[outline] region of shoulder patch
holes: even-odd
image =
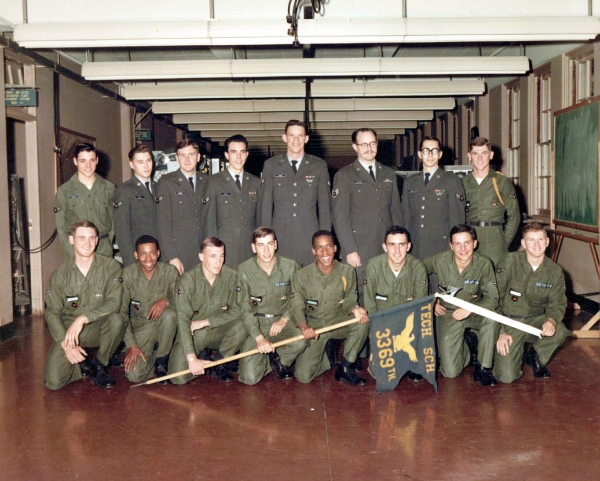
[[[54,207],[54,213],[59,213],[57,212],[61,211],[61,208],[59,207]]]
[[[202,199],[202,203],[205,204],[209,202],[210,198],[208,195],[207,197]]]
[[[465,196],[457,193],[456,196],[460,201],[464,201],[465,200]]]
[[[122,205],[124,203],[121,201],[119,202],[117,202],[113,203],[113,207],[116,209]]]
[[[242,286],[236,286],[235,289],[236,292],[241,292],[242,290]]]
[[[183,289],[177,289],[177,293],[180,295],[184,294],[187,291]]]
[[[157,203],[161,202],[164,198],[164,196],[160,196],[156,198],[155,201]]]
[[[339,188],[337,188],[332,191],[332,198],[336,199],[335,198],[339,195]]]

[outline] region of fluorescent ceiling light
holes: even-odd
[[[84,62],[82,66],[82,76],[88,80],[103,81],[149,80],[219,78],[292,78],[315,77],[367,77],[371,76],[474,75],[513,75],[526,73],[530,69],[528,57],[413,57],[385,58],[371,57],[369,58],[315,58],[279,59],[196,60],[180,61]]]
[[[130,100],[218,99],[234,98],[238,99],[279,98],[305,98],[307,86],[299,81],[228,82],[205,81],[207,82],[172,82],[159,84],[141,83],[134,85],[121,85],[119,94]],[[480,95],[485,92],[485,81],[475,79],[438,80],[417,80],[409,79],[396,81],[366,81],[312,82],[310,89],[312,98],[325,97],[368,97],[381,96],[392,97],[437,95],[442,96],[463,96]]]
[[[217,113],[302,111],[305,107],[305,99],[279,99],[277,100],[249,100],[203,101],[159,102],[154,102],[152,108],[154,114],[193,113]],[[360,98],[358,99],[310,99],[309,104],[310,111],[349,111],[372,110],[452,110],[456,105],[455,98],[400,98],[370,99]]]

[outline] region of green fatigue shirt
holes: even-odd
[[[80,181],[77,172],[65,183],[59,187],[55,197],[54,204],[55,219],[58,235],[66,257],[73,257],[73,248],[69,241],[69,235],[72,224],[79,220],[90,220],[98,229],[100,238],[96,252],[109,257],[113,256],[112,242],[114,237],[113,216],[113,206],[112,199],[115,188],[112,183],[95,174],[95,180],[90,190]]]
[[[157,262],[156,271],[150,280],[146,277],[139,264],[130,265],[123,270],[123,293],[120,314],[126,326],[124,341],[128,349],[137,343],[136,342],[129,315],[130,304],[132,308],[132,318],[139,320],[148,320],[148,314],[153,304],[157,301],[164,298],[168,299],[169,305],[174,305],[174,297],[179,274],[175,267],[167,263]]]
[[[238,274],[245,287],[245,295],[241,307],[243,315],[243,319],[250,336],[254,339],[262,334],[256,314],[265,314],[271,316],[274,323],[278,321],[282,315],[291,320],[290,308],[291,300],[291,282],[296,272],[301,268],[299,263],[286,257],[276,256],[276,263],[270,275],[265,272],[258,264],[256,257],[247,260],[238,267]]]
[[[51,274],[46,299],[45,317],[51,333],[57,343],[63,342],[68,328],[76,317],[82,315],[86,316],[90,324],[109,314],[118,312],[121,304],[122,288],[122,269],[120,264],[112,258],[96,255],[86,277],[83,275],[75,263],[74,257],[69,259]]]
[[[525,250],[507,254],[497,266],[498,289],[500,294],[499,311],[506,316],[510,316],[527,318],[542,315],[554,319],[557,324],[562,321],[566,310],[566,295],[565,280],[563,271],[557,264],[546,256],[541,265],[534,271],[527,259]],[[501,333],[506,333],[506,328],[502,324]]]
[[[428,295],[428,281],[427,270],[423,263],[408,253],[405,264],[397,276],[393,272],[388,263],[387,254],[382,254],[370,260],[367,266],[364,284],[364,307],[370,314],[379,311],[403,304]]]
[[[317,267],[316,262],[305,267],[297,272],[292,280],[292,287],[291,318],[296,326],[305,323],[314,328],[318,328],[332,325],[345,319],[351,319],[350,310],[357,305],[356,274],[354,268],[347,264],[334,261],[334,268],[330,275],[323,274]]]
[[[451,287],[462,288],[453,296],[483,308],[494,311],[498,305],[498,292],[493,265],[488,258],[475,252],[470,264],[460,273],[454,259],[454,254],[451,250],[428,257],[423,261],[429,274],[434,273],[438,275],[440,287],[444,289]],[[449,311],[457,310],[457,306],[441,301],[442,305]]]
[[[211,328],[218,327],[237,320],[241,319],[242,284],[236,271],[224,265],[222,270],[211,286],[204,274],[202,264],[199,264],[179,278],[176,300],[176,307],[178,320],[179,332],[185,355],[195,354],[194,346],[190,327],[191,321],[197,320],[208,319]]]
[[[519,208],[514,185],[511,180],[500,173],[491,170],[479,185],[473,174],[469,174],[462,179],[466,196],[466,222],[475,227],[480,239],[479,253],[488,256],[485,251],[487,247],[483,237],[479,235],[481,230],[487,227],[477,227],[474,223],[483,222],[496,222],[505,225],[502,233],[502,225],[498,225],[498,231],[505,244],[504,253],[507,247],[512,241],[518,229],[520,218]],[[493,181],[495,179],[501,199],[496,191]],[[498,260],[502,256],[496,256]]]

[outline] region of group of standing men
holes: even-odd
[[[442,152],[439,140],[429,136],[422,141],[418,152],[424,171],[405,179],[401,204],[394,170],[377,162],[377,132],[363,127],[351,135],[358,160],[337,172],[331,190],[326,162],[303,152],[309,137],[304,123],[293,120],[287,123],[283,137],[288,152],[265,161],[261,180],[243,170],[249,150],[245,137],[236,134],[225,142],[228,169],[209,177],[198,172],[199,150],[194,140],[184,139],[175,146],[180,169],[152,182],[152,154],[144,145],[133,148],[128,157],[135,176],[117,189],[95,173],[98,157],[92,144],[80,144],[75,152],[76,174],[58,190],[55,202],[57,228],[65,253],[65,262],[51,277],[47,300],[47,320],[55,340],[45,365],[45,385],[54,390],[87,375],[104,388],[115,384],[106,367],[122,338],[126,346],[125,370],[129,381],[136,382],[189,368],[191,374],[174,378],[175,383],[187,382],[194,375],[203,374],[206,362],[256,347],[263,355],[241,360],[239,381],[253,385],[274,368],[279,378],[308,382],[338,363],[336,378],[357,386],[367,381],[355,373],[361,366],[358,355],[368,335],[368,313],[426,296],[431,279],[441,286],[463,288],[458,296],[494,310],[509,290],[526,308],[509,313],[529,321],[533,310],[540,319],[551,312],[555,329],[562,327],[558,280],[538,279],[532,292],[523,282],[523,269],[532,264],[529,254],[519,273],[522,293],[514,288],[510,269],[501,266],[509,245],[520,223],[514,185],[489,167],[493,154],[486,139],[475,139],[468,152],[474,171],[462,180],[438,167]],[[493,385],[494,344],[511,374],[498,377],[508,383],[520,376],[521,360],[512,359],[526,339],[504,329],[499,337],[494,323],[463,310],[436,304],[440,372],[449,378],[458,375],[471,359],[475,365],[475,379],[485,385]],[[355,317],[359,323],[320,336],[315,329]],[[524,360],[539,374],[550,376],[534,349],[528,350]],[[117,239],[125,270],[111,258],[113,232]],[[232,380],[231,370],[221,365],[210,370],[222,381]],[[339,363],[330,339],[346,339],[343,356]],[[301,333],[305,339],[276,349],[272,343]],[[333,224],[345,263],[337,263]],[[540,284],[553,293],[552,302],[538,292]],[[542,361],[547,362],[554,349],[543,349]],[[94,362],[88,348],[100,346]],[[544,335],[555,333],[544,324]],[[495,264],[501,291],[496,288]]]

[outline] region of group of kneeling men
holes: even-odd
[[[494,267],[490,259],[477,253],[476,229],[464,223],[453,227],[449,234],[450,249],[427,257],[422,262],[411,255],[410,233],[402,226],[389,227],[382,244],[384,253],[369,260],[363,282],[364,298],[359,306],[355,268],[335,260],[337,249],[332,233],[321,229],[312,235],[312,252],[316,261],[302,268],[297,261],[278,255],[275,231],[263,226],[254,231],[251,248],[256,255],[240,264],[237,270],[225,266],[226,246],[217,237],[208,237],[200,244],[199,263],[181,276],[175,266],[160,261],[160,245],[154,237],[145,234],[135,242],[135,263],[123,269],[116,260],[95,253],[100,233],[92,222],[82,219],[72,225],[69,238],[75,253],[52,274],[46,300],[46,319],[54,340],[45,364],[44,384],[54,391],[87,375],[102,388],[114,387],[115,381],[108,371],[110,361],[122,340],[126,350],[124,365],[127,380],[136,383],[189,369],[189,373],[170,379],[180,385],[205,372],[206,363],[256,348],[261,353],[240,359],[238,380],[248,385],[256,384],[273,369],[279,379],[295,379],[306,384],[336,365],[335,380],[363,386],[367,380],[356,373],[363,368],[359,355],[368,337],[368,314],[428,296],[430,275],[436,275],[440,288],[460,287],[456,297],[541,329],[541,339],[437,300],[435,306],[437,344],[440,372],[447,378],[457,377],[468,364],[474,363],[474,380],[486,386],[512,382],[521,376],[523,363],[532,367],[535,378],[551,377],[545,365],[570,333],[562,322],[566,307],[565,284],[563,270],[545,255],[549,240],[542,224],[530,223],[523,228],[522,250],[505,255]],[[207,369],[221,381],[233,381],[232,370],[226,363]],[[358,317],[354,324],[319,335],[317,329]],[[302,334],[303,339],[274,349],[273,343]],[[342,355],[338,360],[335,339],[345,340]],[[421,381],[421,376],[409,372],[410,380]],[[95,357],[89,349],[98,347]]]

